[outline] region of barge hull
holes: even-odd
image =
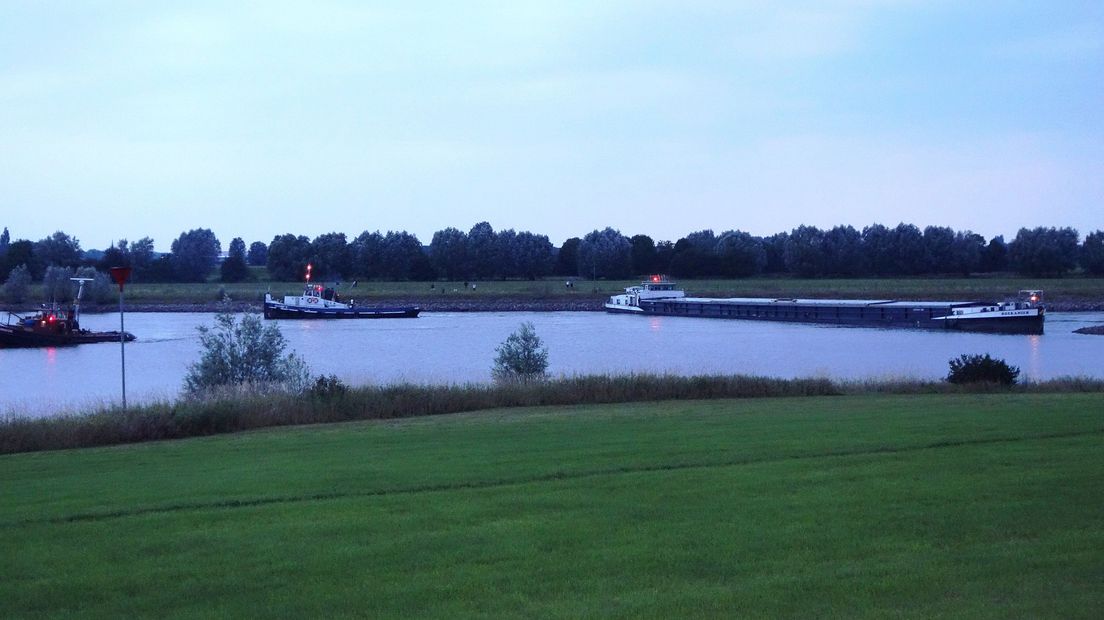
[[[290,308],[280,304],[266,304],[264,308],[264,318],[269,319],[305,319],[309,320],[326,319],[375,319],[398,318],[417,318],[421,310],[417,307],[401,308],[381,308],[355,307],[347,309],[308,309]]]
[[[982,319],[964,319],[952,318],[955,309],[970,306],[971,302],[901,302],[892,300],[844,301],[795,300],[791,301],[702,299],[686,298],[648,301],[640,300],[639,306],[643,313],[651,315],[806,323],[848,326],[953,330],[1016,334],[1043,334],[1043,311],[1029,316],[994,316]]]

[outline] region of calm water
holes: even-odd
[[[436,383],[488,381],[495,348],[523,321],[532,321],[549,348],[552,374],[643,372],[686,374],[737,373],[784,377],[821,376],[836,378],[939,378],[946,374],[948,360],[962,353],[990,353],[1020,367],[1025,380],[1074,375],[1104,378],[1104,337],[1072,334],[1080,326],[1104,323],[1104,313],[1049,313],[1044,336],[1020,336],[819,326],[764,322],[708,320],[677,317],[645,317],[576,312],[554,313],[430,313],[413,320],[306,322],[278,322],[291,347],[305,358],[314,374],[334,374],[351,384],[405,381]],[[120,399],[119,345],[95,344],[68,348],[16,350],[0,350],[0,412],[16,415],[37,415]],[[213,315],[196,313],[130,313],[125,326],[139,338],[126,348],[128,401],[132,402],[177,396],[188,366],[200,357],[196,326],[213,323]],[[85,315],[83,324],[90,329],[118,329],[118,315]]]

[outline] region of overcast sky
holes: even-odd
[[[112,239],[151,236],[163,252],[184,229],[212,228],[227,248],[232,237],[269,242],[276,234],[408,230],[428,244],[434,231],[450,226],[466,230],[477,222],[547,234],[554,243],[606,226],[672,240],[703,228],[770,234],[800,225],[935,224],[1007,236],[1024,226],[1074,226],[1084,234],[1104,224],[1104,2],[1039,2],[827,0],[823,2],[672,1],[436,2],[36,2],[0,0],[0,223],[16,238],[40,239],[58,228],[78,237],[85,249],[104,248]]]

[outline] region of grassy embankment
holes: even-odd
[[[946,300],[1002,299],[1023,289],[1043,289],[1048,303],[1104,301],[1104,278],[1071,277],[1058,279],[1038,279],[1015,277],[975,277],[971,278],[902,278],[828,279],[754,278],[730,280],[688,280],[680,282],[690,294],[708,296],[839,298],[889,298]],[[575,288],[565,289],[563,278],[533,281],[479,281],[475,290],[464,288],[461,282],[360,282],[356,288],[348,288],[348,283],[342,283],[342,293],[360,300],[404,299],[425,302],[472,301],[506,299],[563,301],[601,299],[634,284],[640,280],[598,281],[577,280]],[[295,282],[274,282],[265,280],[263,270],[256,272],[258,280],[252,282],[225,284],[214,281],[203,283],[130,284],[127,288],[126,299],[131,304],[209,304],[219,299],[219,291],[225,291],[234,301],[259,303],[267,290],[277,297],[301,292],[303,284]],[[35,289],[30,298],[39,300],[41,293]]]
[[[814,616],[1096,617],[1104,604],[1104,401],[1099,394],[1006,394],[888,395],[704,401],[523,409],[410,420],[317,426],[122,447],[0,456],[0,530],[0,599],[8,616],[204,616],[665,617]]]

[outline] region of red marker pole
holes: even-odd
[[[119,299],[120,325],[121,365],[122,389],[122,405],[125,413],[127,407],[126,402],[125,359],[125,339],[124,316],[124,285],[128,279],[132,269],[128,267],[114,267],[110,269],[112,280],[118,285],[120,294]]]

